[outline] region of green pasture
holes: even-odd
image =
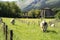
[[[23,18],[17,18],[16,21],[15,25],[12,25],[10,22],[10,20],[13,18],[3,18],[3,20],[8,26],[8,40],[9,40],[9,30],[13,30],[14,35],[13,36],[13,40],[60,40],[60,29],[59,25],[60,27],[60,22],[56,22],[56,27],[50,27],[49,25],[48,30],[48,31],[44,33],[43,31],[42,33],[40,26],[39,27],[39,22],[41,22],[41,19],[31,19],[25,18],[27,19]],[[3,31],[0,23],[0,40],[5,40],[5,35],[4,37]],[[44,19],[48,22],[52,20],[55,20],[53,19]],[[22,19],[24,22],[21,22]],[[30,24],[27,23],[28,21],[29,23]]]

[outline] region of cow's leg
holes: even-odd
[[[44,32],[48,31],[47,30],[47,26],[44,27]]]
[[[44,26],[40,29],[44,32],[45,32],[45,30]]]
[[[43,31],[44,32],[46,32],[47,28],[48,27],[44,26]]]

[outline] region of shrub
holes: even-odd
[[[56,19],[60,19],[60,10],[59,12],[57,12],[56,16],[55,14]]]

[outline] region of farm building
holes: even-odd
[[[41,9],[41,15],[40,13],[41,17],[48,17],[46,18],[50,17],[54,17],[55,14],[52,9],[48,8],[43,8],[45,9]]]

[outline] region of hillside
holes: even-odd
[[[18,1],[17,2],[18,6],[24,11],[27,11],[33,9],[39,9],[47,7],[52,8],[56,7],[60,7],[60,0],[36,0],[38,1],[34,0],[27,0],[23,1],[25,0],[21,1],[22,0]],[[27,2],[26,3],[26,1],[27,1]]]

